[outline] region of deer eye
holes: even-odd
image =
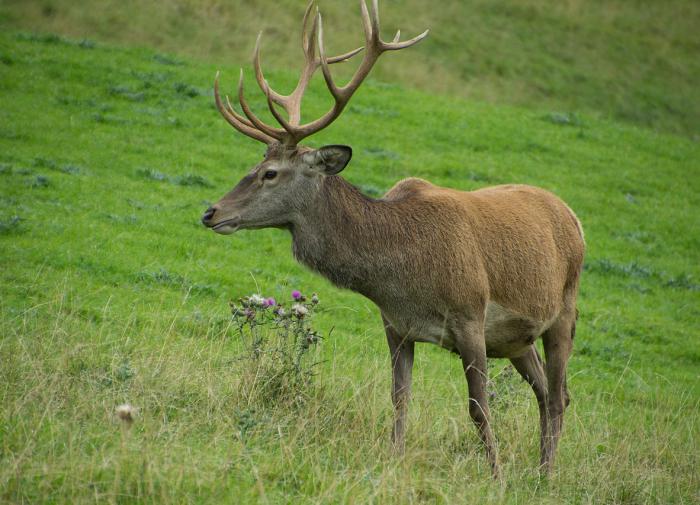
[[[264,174],[263,178],[266,179],[274,179],[277,175],[277,171],[273,170],[267,170]]]

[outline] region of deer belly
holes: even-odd
[[[420,332],[416,332],[416,337],[412,338],[413,341],[431,343],[453,352],[457,352],[455,341],[450,333],[446,330],[445,325],[436,322],[422,325]]]
[[[392,317],[385,313],[385,316],[400,335],[404,336],[409,340],[416,342],[422,342],[435,344],[448,350],[456,352],[455,342],[447,328],[446,320],[436,318],[426,314],[420,314],[416,312],[410,318],[403,314],[402,317]]]
[[[489,301],[486,312],[484,337],[488,357],[515,357],[523,353],[542,333],[550,325],[551,321],[542,322],[531,319],[511,311],[504,307]],[[407,339],[417,342],[423,342],[435,344],[454,352],[458,352],[454,336],[450,328],[455,327],[448,323],[449,317],[439,317],[415,311],[409,317],[407,313],[401,313],[401,317],[393,317],[385,311],[384,315],[398,332]]]
[[[487,356],[492,357],[515,357],[519,355],[535,341],[546,329],[552,321],[537,321],[513,312],[495,302],[488,302],[485,321],[485,337]]]

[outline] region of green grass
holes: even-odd
[[[380,194],[402,177],[415,176],[466,190],[504,182],[533,183],[558,193],[579,214],[586,231],[588,252],[579,305],[581,313],[568,381],[572,396],[554,474],[547,481],[537,477],[538,422],[534,395],[498,361],[492,364],[495,424],[506,487],[493,484],[466,406],[466,387],[458,360],[434,346],[419,345],[406,456],[393,459],[388,445],[391,421],[389,360],[377,309],[359,295],[338,290],[293,262],[287,234],[271,229],[220,237],[198,223],[202,211],[231,187],[262,154],[262,146],[231,131],[212,106],[211,85],[216,66],[139,49],[120,49],[49,36],[2,32],[0,36],[0,362],[0,500],[9,503],[464,503],[691,503],[700,501],[700,383],[699,378],[700,252],[700,146],[692,140],[606,120],[584,112],[566,114],[544,107],[525,109],[433,96],[375,80],[368,81],[340,120],[310,143],[348,143],[356,153],[344,175],[369,193]],[[282,299],[294,288],[318,292],[323,303],[316,325],[325,335],[316,385],[308,402],[295,408],[253,405],[240,395],[240,346],[231,327],[227,301],[257,291]],[[120,430],[113,409],[125,401],[140,409],[132,430]],[[320,112],[328,103],[320,83],[311,90],[309,113]],[[291,85],[293,73],[270,71],[273,81]],[[236,69],[223,67],[226,87],[232,89]]]
[[[407,54],[386,59],[374,75],[385,81],[400,80],[408,86],[476,101],[532,106],[561,111],[584,111],[669,132],[678,132],[697,139],[700,129],[700,43],[696,34],[700,19],[700,3],[694,0],[569,0],[560,3],[549,0],[466,0],[435,3],[418,0],[383,0],[381,8],[385,37],[390,37],[398,27],[406,37],[431,28],[430,38]],[[158,48],[162,51],[236,67],[249,62],[257,32],[264,30],[263,58],[267,68],[290,68],[302,58],[297,35],[306,0],[267,0],[222,2],[215,0],[145,2],[141,0],[97,0],[89,2],[66,0],[6,0],[0,4],[0,27],[57,33],[76,38]],[[357,0],[319,0],[328,32],[327,43],[331,52],[344,52],[363,43]],[[177,63],[179,58],[157,55],[166,62]]]

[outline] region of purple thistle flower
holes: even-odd
[[[291,294],[291,295],[294,300],[298,300],[302,298],[302,296],[301,292],[297,290],[293,290]]]
[[[264,303],[265,307],[272,307],[277,305],[276,300],[272,297],[268,298],[267,298]]]

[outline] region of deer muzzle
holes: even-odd
[[[222,221],[220,216],[216,217],[220,210],[220,209],[215,205],[206,210],[201,219],[202,224],[207,227],[220,234],[230,234],[236,232],[240,226],[239,219],[238,217],[224,219]]]

